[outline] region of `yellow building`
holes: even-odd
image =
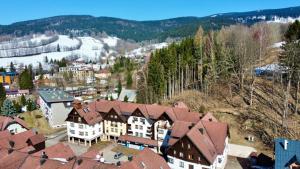
[[[0,83],[3,83],[12,84],[15,80],[17,76],[16,72],[0,72]]]

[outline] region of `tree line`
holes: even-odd
[[[255,67],[262,65],[268,51],[272,45],[282,39],[282,32],[285,32],[286,27],[276,24],[259,23],[252,26],[236,25],[225,27],[218,31],[210,31],[205,33],[201,26],[194,37],[187,38],[178,43],[174,43],[163,49],[158,50],[151,54],[151,58],[146,67],[138,73],[138,94],[137,98],[138,102],[147,103],[155,103],[167,98],[171,98],[187,89],[194,89],[199,90],[208,95],[211,91],[214,84],[221,82],[227,84],[230,89],[237,84],[239,92],[243,93],[245,85],[253,92],[256,80],[254,72]],[[252,93],[250,96],[249,104],[252,104]]]

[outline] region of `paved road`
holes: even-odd
[[[257,152],[257,150],[252,147],[245,146],[241,145],[233,144],[229,144],[229,150],[228,155],[231,156],[243,158],[248,158],[251,153],[253,152]]]

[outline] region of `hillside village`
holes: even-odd
[[[84,19],[83,23],[88,23],[92,20],[102,19],[88,16],[70,16],[49,18],[49,22],[61,18],[61,25],[57,24],[57,29],[26,33],[29,24],[19,23],[14,34],[9,33],[12,25],[0,26],[0,169],[184,169],[300,169],[300,114],[299,107],[300,71],[300,24],[297,10],[292,16],[286,16],[291,10],[283,9],[252,12],[220,14],[208,16],[215,25],[210,27],[201,23],[208,18],[194,18],[189,25],[184,25],[187,18],[182,18],[181,23],[175,24],[177,19],[167,24],[174,25],[177,30],[161,29],[160,33],[148,30],[149,35],[136,37],[144,23],[137,21],[132,24],[136,32],[132,35],[126,24],[134,21],[123,21],[123,37],[131,36],[136,40],[121,38],[96,29],[107,29],[94,25],[95,29],[71,30],[63,23],[64,19],[71,17],[70,26],[77,19]],[[27,21],[33,25],[47,22],[43,19],[36,21]],[[151,25],[156,21],[149,21],[148,26],[158,27]],[[167,21],[161,21],[161,27],[166,27],[162,24]],[[105,18],[106,23],[112,18]]]

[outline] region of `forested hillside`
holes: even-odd
[[[272,141],[276,136],[300,139],[299,127],[300,121],[299,101],[300,77],[300,44],[299,40],[300,34],[300,26],[299,22],[295,22],[286,30],[279,26],[260,23],[250,27],[238,25],[223,28],[219,31],[212,31],[206,34],[200,26],[194,38],[188,38],[177,44],[173,44],[166,48],[159,50],[152,54],[150,61],[147,66],[139,72],[138,102],[147,103],[157,103],[170,102],[169,100],[183,101],[195,110],[201,112],[211,111],[217,113],[221,119],[231,114],[234,118],[230,117],[229,123],[235,123],[231,125],[241,133],[238,137],[246,137],[245,133],[250,133],[260,138],[265,144],[269,146],[273,145]],[[263,75],[256,72],[256,68],[268,64],[276,64],[279,68],[268,74]],[[281,49],[272,47],[274,43],[283,40],[286,42]]]
[[[152,40],[154,39],[163,41],[167,38],[179,38],[191,36],[195,34],[200,24],[204,30],[215,30],[220,29],[224,26],[227,26],[239,23],[247,25],[251,25],[261,21],[274,21],[279,18],[298,18],[300,15],[300,7],[289,8],[268,10],[253,11],[249,12],[233,13],[218,14],[205,17],[183,17],[163,20],[151,21],[138,21],[115,18],[107,17],[96,17],[85,15],[73,15],[59,16],[41,19],[19,22],[8,25],[0,25],[0,35],[12,35],[21,36],[32,33],[43,33],[46,31],[56,31],[61,34],[67,34],[74,33],[82,36],[86,34],[91,35],[96,34],[99,32],[105,32],[109,35],[118,37],[122,39],[131,39],[137,41]]]

